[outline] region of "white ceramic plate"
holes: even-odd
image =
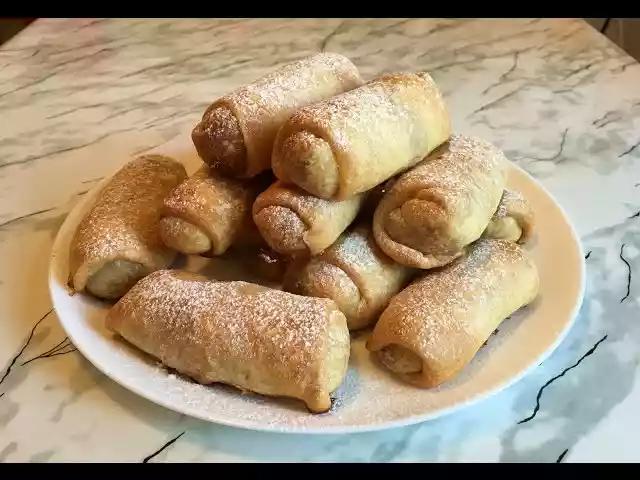
[[[319,415],[309,414],[301,402],[242,394],[231,388],[219,385],[202,386],[170,373],[154,360],[114,337],[103,327],[108,305],[81,294],[70,296],[66,287],[69,242],[77,225],[91,204],[103,181],[74,208],[59,231],[53,248],[50,269],[50,289],[57,314],[70,339],[86,358],[105,374],[128,389],[162,406],[195,417],[217,423],[257,430],[308,433],[330,433],[367,431],[417,423],[443,415],[481,400],[511,385],[544,360],[558,345],[568,332],[576,316],[583,297],[585,277],[583,253],[577,235],[563,211],[550,195],[529,175],[514,165],[510,171],[509,186],[524,193],[534,207],[537,223],[535,236],[528,247],[538,265],[541,281],[541,292],[535,303],[523,309],[504,322],[461,375],[445,385],[429,390],[421,390],[401,383],[373,364],[365,347],[366,332],[353,339],[350,366],[346,379],[338,391],[332,412]],[[228,261],[210,260],[193,257],[179,267],[204,272],[214,279],[250,279],[250,272],[241,272]],[[177,140],[155,150],[181,159],[191,172],[198,165],[197,158],[186,140]]]

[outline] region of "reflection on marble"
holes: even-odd
[[[0,49],[0,152],[0,396],[0,461],[112,460],[135,461],[241,460],[246,461],[441,461],[456,460],[505,461],[640,460],[639,436],[640,358],[639,286],[634,274],[640,266],[640,65],[581,20],[364,20],[126,20],[39,20]],[[156,406],[105,378],[69,344],[52,311],[47,289],[48,254],[56,232],[70,209],[95,183],[131,155],[161,144],[193,124],[213,98],[278,66],[322,49],[349,55],[367,79],[385,71],[426,69],[431,72],[447,97],[456,129],[485,137],[503,148],[508,156],[541,181],[561,203],[579,230],[587,255],[588,287],[578,322],[555,353],[521,382],[476,406],[436,420],[409,427],[355,435],[303,436],[250,432],[197,421]],[[94,162],[95,152],[113,160]]]

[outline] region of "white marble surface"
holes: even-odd
[[[640,308],[640,280],[631,274],[640,268],[640,89],[640,65],[581,20],[242,20],[39,20],[0,48],[0,379],[0,461],[141,461],[178,435],[185,433],[150,461],[556,461],[566,451],[562,461],[640,461]],[[446,94],[457,130],[487,137],[542,182],[568,211],[588,253],[586,298],[577,323],[559,349],[530,375],[504,392],[458,413],[419,425],[373,433],[319,437],[248,432],[197,421],[156,406],[105,378],[68,344],[52,310],[47,288],[48,255],[55,233],[74,204],[99,179],[133,154],[163,143],[195,122],[211,99],[279,65],[322,49],[340,52],[352,58],[366,77],[397,69],[428,69]],[[110,152],[111,162],[94,162],[95,152]],[[531,421],[518,423],[533,412],[539,394],[539,411]]]

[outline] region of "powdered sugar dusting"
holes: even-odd
[[[330,413],[312,416],[300,402],[249,394],[243,395],[237,390],[219,385],[204,386],[159,365],[151,358],[105,329],[104,320],[109,306],[84,295],[69,297],[64,287],[67,274],[67,256],[69,241],[88,204],[81,204],[78,210],[71,213],[62,229],[54,250],[52,269],[55,279],[53,285],[54,302],[64,327],[85,356],[107,375],[127,388],[155,402],[182,413],[209,421],[260,430],[336,433],[347,431],[374,429],[424,420],[465,405],[467,401],[479,399],[500,389],[540,362],[540,356],[554,345],[563,331],[572,323],[569,311],[560,306],[559,296],[566,300],[566,293],[554,291],[549,282],[542,281],[543,293],[535,304],[518,311],[500,327],[500,334],[481,350],[459,376],[438,388],[426,390],[413,387],[397,380],[377,364],[365,347],[367,332],[362,330],[352,341],[349,373],[335,395],[336,400]],[[553,246],[568,241],[561,230],[556,237],[542,236],[533,249],[543,277],[559,274],[553,265],[558,255],[549,257],[548,252],[558,252]],[[236,273],[232,277],[226,272],[234,263],[192,256],[180,267],[192,271],[205,271],[210,278],[244,279],[245,274]],[[524,192],[535,206],[543,200],[553,205],[553,200],[516,166],[510,166],[510,185]],[[552,208],[541,220],[545,227],[563,224]],[[568,308],[572,308],[573,302],[567,301]]]
[[[322,335],[327,327],[327,303],[313,298],[299,296],[245,282],[211,282],[200,279],[180,279],[174,271],[157,271],[144,278],[120,302],[120,308],[142,318],[142,322],[151,332],[158,327],[158,319],[170,322],[168,329],[185,333],[189,336],[180,340],[180,344],[201,345],[217,332],[229,343],[213,345],[206,343],[212,357],[241,359],[253,358],[259,353],[255,343],[265,339],[279,351],[284,352],[300,351],[310,363],[312,350],[322,343]],[[175,337],[159,338],[159,355],[172,348]]]
[[[452,204],[460,203],[460,198],[467,198],[479,188],[476,183],[478,176],[504,181],[504,177],[500,175],[494,175],[490,172],[505,171],[508,161],[502,151],[489,142],[478,137],[454,134],[450,140],[429,156],[424,161],[402,176],[392,189],[401,189],[405,183],[420,182],[424,185],[437,190],[440,195]]]
[[[498,219],[503,218],[509,216],[511,209],[511,205],[518,203],[526,203],[525,199],[521,193],[513,190],[505,189],[502,196],[501,200],[495,213],[494,214],[492,219]]]
[[[473,336],[468,318],[464,313],[469,305],[486,302],[491,297],[496,295],[496,287],[511,269],[509,267],[529,260],[519,246],[509,241],[480,239],[471,246],[467,255],[442,268],[428,272],[410,285],[393,299],[379,321],[378,328],[383,324],[387,332],[385,336],[416,339],[419,351],[428,351],[436,347],[441,348],[448,343],[443,341],[443,336],[456,332],[466,332]]]
[[[395,93],[409,89],[426,90],[426,82],[416,74],[394,74],[381,77],[362,86],[321,102],[300,109],[289,119],[289,123],[303,128],[308,125],[316,125],[323,130],[332,132],[332,140],[336,146],[344,150],[350,150],[352,138],[364,138],[375,137],[377,132],[381,132],[391,125],[400,124],[407,124],[414,106],[407,103],[403,100],[403,96]],[[426,136],[426,131],[421,134]]]
[[[374,230],[377,242],[386,253],[396,260],[404,264],[427,269],[445,265],[463,253],[463,248],[481,236],[498,206],[507,178],[508,161],[500,149],[480,138],[456,134],[412,169],[401,175],[381,201],[374,215]]]
[[[297,212],[317,212],[314,216],[321,216],[331,212],[336,205],[343,202],[322,199],[310,194],[294,185],[285,184],[281,181],[277,181],[259,195],[256,201],[258,208],[263,208],[267,205],[279,205],[284,207],[288,206]]]
[[[274,249],[283,253],[290,253],[302,250],[307,250],[303,240],[304,234],[308,231],[308,227],[297,213],[290,208],[277,205],[273,205],[261,210],[257,226],[266,240]]]
[[[259,190],[259,183],[255,180],[243,181],[222,176],[206,166],[203,167],[173,190],[164,202],[164,215],[173,215],[194,223],[204,230],[214,245],[214,250],[216,254],[222,253],[228,248],[247,222],[251,222],[251,206]]]
[[[288,178],[287,170],[292,163],[287,161],[287,152],[294,152],[293,148],[286,148],[288,138],[299,139],[299,132],[307,131],[321,138],[332,148],[340,178],[338,189],[334,190],[333,180],[327,184],[324,197],[345,198],[353,194],[367,190],[416,163],[448,138],[450,133],[450,122],[448,113],[441,96],[430,78],[413,73],[395,73],[381,76],[360,87],[297,110],[281,128],[274,149],[273,164],[281,178]],[[304,168],[317,170],[315,179],[309,174],[309,181],[320,187],[322,175],[321,168],[313,164]]]
[[[262,221],[257,222],[260,230],[266,238],[271,237],[270,232],[274,233],[275,241],[279,243],[271,245],[274,249],[284,253],[291,254],[298,250],[308,250],[315,254],[327,247],[353,220],[365,198],[363,193],[341,201],[333,200],[327,200],[316,197],[293,185],[287,185],[279,180],[258,196],[253,206],[254,216],[262,211]],[[332,239],[330,233],[336,234]],[[330,238],[328,242],[325,238]]]
[[[218,175],[213,175],[207,167],[204,167],[191,177],[177,187],[165,201],[167,207],[183,210],[187,210],[198,216],[210,217],[219,221],[231,217],[240,222],[250,205],[251,191],[244,182]]]
[[[123,341],[117,342],[115,352],[120,367],[126,371],[134,384],[142,384],[146,378],[153,378],[152,388],[158,398],[167,399],[168,406],[175,406],[195,417],[235,425],[249,425],[253,428],[286,431],[297,429],[307,431],[321,431],[325,429],[373,425],[383,422],[406,419],[412,415],[418,415],[454,400],[458,403],[472,397],[472,393],[464,388],[470,377],[477,374],[490,351],[489,347],[481,350],[471,365],[452,381],[445,385],[430,390],[421,390],[398,381],[375,363],[365,346],[367,335],[358,334],[351,342],[350,366],[342,384],[332,395],[333,400],[331,410],[325,414],[313,415],[308,412],[302,403],[280,398],[271,398],[250,393],[242,394],[236,389],[220,385],[201,385],[162,366]],[[490,345],[491,351],[508,338],[507,332],[502,329],[495,345]],[[517,313],[509,322],[516,324],[521,316]]]
[[[282,67],[250,83],[231,92],[212,103],[205,113],[202,121],[194,131],[194,141],[201,142],[199,149],[203,151],[205,158],[209,152],[209,163],[229,164],[233,173],[243,176],[252,176],[270,167],[271,153],[273,141],[279,128],[297,109],[359,86],[362,82],[357,68],[345,56],[329,53],[320,53]],[[242,158],[225,157],[224,147],[218,146],[218,139],[223,139],[221,143],[228,141],[232,153],[239,152],[237,143],[241,141],[246,149],[246,159],[242,150]],[[237,132],[240,128],[242,136]]]
[[[319,53],[284,66],[229,94],[221,99],[231,101],[235,104],[243,106],[243,113],[248,116],[261,114],[263,109],[267,109],[271,106],[279,106],[280,108],[299,107],[301,100],[305,105],[309,100],[303,101],[310,88],[333,84],[333,79],[337,77],[342,90],[353,88],[360,80],[356,67],[344,56],[332,53]],[[333,93],[338,93],[335,89],[330,87]]]
[[[339,335],[346,335],[346,323],[333,325],[334,319],[344,319],[333,302],[323,299],[300,296],[254,284],[243,282],[211,282],[204,277],[181,271],[163,270],[151,274],[138,282],[110,311],[107,318],[107,325],[137,347],[161,360],[163,364],[176,369],[203,384],[219,382],[235,385],[242,389],[262,391],[301,398],[312,408],[318,408],[318,403],[328,402],[328,372],[324,373],[336,360],[326,354],[331,338],[340,343]],[[344,351],[335,351],[335,355],[345,360]],[[340,348],[348,348],[343,339]]]
[[[362,268],[368,268],[372,266],[377,266],[379,262],[373,245],[368,228],[360,227],[362,228],[356,228],[341,237],[339,248],[339,255],[341,259],[350,264],[357,265]],[[379,254],[386,258],[382,252]]]
[[[170,251],[161,243],[158,225],[163,198],[186,177],[186,172],[181,164],[169,158],[158,155],[145,155],[132,160],[118,171],[101,191],[94,206],[78,226],[72,244],[71,256],[72,272],[83,262],[100,261],[100,259],[117,257],[133,251],[146,257],[134,259],[153,265],[156,258],[170,257]]]

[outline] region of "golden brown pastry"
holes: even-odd
[[[449,137],[451,131],[449,115],[439,90],[427,73],[398,73],[385,75],[360,87],[327,100],[300,109],[284,123],[274,143],[272,166],[277,177],[286,182],[293,183],[319,197],[329,199],[345,199],[370,189],[399,172],[417,163]]]
[[[169,266],[177,254],[161,242],[158,225],[162,203],[167,194],[186,177],[185,169],[181,164],[170,158],[158,155],[143,155],[129,162],[111,178],[98,195],[96,202],[79,224],[70,244],[70,287],[79,292],[86,290],[99,298],[112,299],[120,297],[138,280],[153,271]]]
[[[205,165],[193,175],[183,182],[165,199],[160,224],[160,231],[163,243],[185,254],[198,254],[206,256],[222,255],[232,244],[241,245],[258,245],[261,240],[251,217],[251,207],[258,193],[268,185],[268,178],[260,177],[245,181],[225,177]]]
[[[271,167],[271,154],[274,138],[282,123],[299,108],[333,96],[356,87],[362,83],[358,70],[346,57],[333,53],[320,53],[285,66],[263,77],[220,98],[208,107],[201,121],[192,131],[192,139],[198,153],[206,163],[230,175],[244,178],[251,177]]]
[[[514,243],[502,240],[480,239],[470,247],[467,255],[442,268],[428,272],[394,297],[380,317],[367,344],[368,349],[376,354],[384,366],[405,381],[420,387],[434,387],[454,377],[470,362],[483,344],[504,319],[523,306],[533,301],[538,294],[539,280],[536,266],[521,247]]]
[[[507,189],[503,192],[503,196],[497,209],[483,234],[484,237],[490,238],[507,240],[523,244],[527,242],[531,236],[534,226],[534,215],[531,206],[527,200],[518,192]]]
[[[427,269],[444,265],[463,254],[466,246],[480,237],[498,206],[506,183],[508,162],[501,151],[491,144],[479,138],[455,135],[444,145],[411,170],[401,175],[381,200],[374,213],[373,228],[376,241],[383,251],[398,263],[418,268]]]
[[[336,242],[318,256],[294,262],[287,271],[284,282],[284,289],[293,293],[309,296],[333,299],[347,318],[347,324],[350,330],[354,330],[369,326],[374,323],[391,298],[404,287],[415,270],[396,263],[384,254],[375,243],[369,225],[362,224],[342,234]]]
[[[262,236],[269,246],[278,252],[289,255],[303,256],[314,255],[329,247],[354,220],[365,198],[363,193],[342,201],[325,200],[315,197],[293,185],[286,185],[281,182],[276,182],[258,196],[253,206],[253,218]]]
[[[347,369],[350,350],[350,340],[345,318],[331,300],[304,297],[245,282],[228,282],[208,281],[205,277],[185,272],[164,270],[154,273],[136,284],[109,312],[106,321],[107,327],[164,364],[204,384],[220,382],[265,395],[291,397],[303,400],[312,412],[325,412],[331,407],[330,393],[341,384]]]

